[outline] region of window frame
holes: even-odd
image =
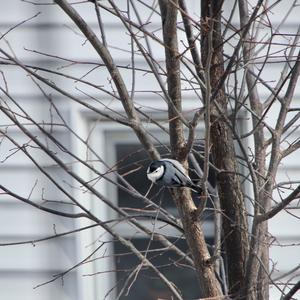
[[[136,144],[138,141],[131,129],[118,124],[107,121],[98,120],[93,118],[86,118],[86,135],[90,137],[91,147],[97,151],[107,164],[111,166],[115,164],[116,160],[116,144],[124,143],[125,144],[129,143]],[[102,275],[100,279],[98,275],[94,276],[93,284],[90,284],[90,288],[94,291],[89,293],[91,296],[96,297],[104,296],[105,294],[112,286],[106,283],[116,282],[116,275],[112,273],[107,273],[107,279],[105,284]],[[95,202],[102,202],[93,200],[93,196],[90,196],[90,200],[91,204],[89,208],[97,214],[101,216],[101,219],[105,220],[118,217],[117,213],[103,203],[96,205]],[[116,186],[105,181],[103,181],[99,186],[99,191],[109,199],[113,199],[115,206],[118,202],[118,195]],[[145,238],[147,234],[135,233],[133,227],[133,226],[124,222],[113,228],[124,237]],[[205,221],[202,226],[208,238],[212,238],[214,233],[214,226],[213,221]],[[159,233],[173,235],[178,238],[181,234],[178,230],[168,225],[167,227],[163,226]],[[98,230],[90,230],[89,237],[85,237],[85,241],[91,243],[96,237]],[[89,268],[95,272],[104,266],[96,260]],[[147,129],[157,136],[159,131],[155,125],[151,124],[147,124]],[[140,220],[141,223],[149,229],[153,229],[153,220]],[[107,299],[114,299],[117,291],[112,291]],[[156,220],[155,229],[166,224]],[[203,125],[201,124],[198,133],[200,137],[203,130]],[[166,134],[162,141],[168,143],[168,136]],[[109,264],[114,265],[114,258],[112,258]],[[111,174],[111,179],[116,179],[115,175]],[[90,174],[89,180],[92,179]],[[86,148],[85,150],[85,157],[86,155]],[[104,169],[99,171],[105,171]]]

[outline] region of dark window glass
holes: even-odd
[[[121,299],[139,300],[173,299],[169,290],[152,270],[144,266],[138,271],[138,276],[134,276],[128,280],[134,269],[141,263],[136,256],[128,251],[128,249],[118,242],[114,242],[114,249],[115,252],[118,287],[118,293],[126,286],[123,292]],[[162,248],[163,246],[158,242],[143,238],[132,238],[131,240],[138,250],[142,251],[151,262],[172,282],[177,286],[182,293],[183,299],[198,299],[200,294],[199,287],[194,270],[183,261],[173,252]],[[139,144],[120,144],[116,145],[117,168],[119,173],[125,177],[128,182],[144,195],[146,194],[151,184],[146,175],[146,171],[150,161],[149,157]],[[168,190],[154,185],[148,195],[155,203],[160,205],[175,215],[177,215],[177,210]],[[149,208],[141,199],[137,199],[121,189],[118,189],[118,202],[119,206],[125,208],[130,212],[135,213],[135,209]],[[186,254],[188,250],[185,239],[177,239],[171,238],[170,240]],[[205,220],[211,221],[213,216],[209,210],[206,210],[203,216]],[[165,147],[159,148],[162,157],[171,157]],[[192,179],[198,179],[193,170],[190,170],[190,175]],[[193,194],[196,206],[200,201],[198,195]],[[212,237],[209,238],[208,243],[212,245]],[[208,206],[211,207],[211,203],[208,200]],[[198,161],[199,156],[195,157]],[[204,165],[200,162],[200,166]]]
[[[195,273],[191,267],[187,267],[185,263],[172,251],[163,250],[160,243],[153,241],[149,244],[149,239],[134,239],[132,241],[138,250],[142,251],[145,255],[146,250],[148,250],[146,257],[172,282],[178,287],[181,292],[184,299],[198,299],[200,294],[199,287]],[[128,291],[128,286],[131,286],[127,296],[123,295],[120,299],[140,300],[173,299],[171,293],[162,281],[152,270],[146,267],[142,267],[139,271],[138,276],[133,276],[132,278],[127,284],[125,291]],[[126,281],[132,272],[140,263],[140,262],[133,253],[128,253],[128,250],[118,242],[115,242],[114,247],[115,247],[116,263],[118,287],[118,291],[121,291]],[[185,252],[187,251],[187,246],[184,239],[172,240],[176,246],[180,248]],[[208,244],[213,241],[207,240]],[[134,279],[134,284],[130,285]]]

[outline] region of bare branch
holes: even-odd
[[[181,10],[180,9],[182,20],[183,18],[183,22],[185,29],[185,31],[189,45],[189,49],[191,53],[193,60],[196,73],[200,80],[203,82],[205,81],[204,77],[203,70],[204,69],[201,62],[199,50],[197,49],[196,38],[193,33],[192,24],[190,19],[189,16],[186,5],[185,0],[179,0],[179,3]]]
[[[255,221],[258,223],[263,222],[273,217],[280,212],[288,205],[294,200],[300,197],[300,184],[291,194],[284,199],[278,204],[269,211],[264,214],[262,214],[257,216]]]
[[[281,104],[281,108],[278,116],[278,120],[276,124],[272,145],[271,155],[270,162],[268,170],[268,174],[269,180],[266,187],[267,193],[271,193],[273,185],[273,179],[274,181],[276,170],[277,172],[278,165],[281,159],[280,150],[279,152],[280,142],[281,138],[284,127],[287,114],[289,110],[292,99],[293,99],[294,93],[299,76],[300,72],[300,51],[299,51],[296,62],[290,72],[291,76],[284,99],[284,100]]]
[[[300,279],[287,294],[282,297],[282,300],[288,300],[293,299],[293,295],[299,290],[300,290]]]
[[[0,185],[0,189],[6,193],[8,195],[14,198],[32,206],[48,213],[49,213],[60,216],[70,218],[82,218],[82,217],[86,218],[91,219],[89,215],[85,213],[69,213],[54,209],[48,208],[40,204],[25,198],[19,195],[18,195],[2,185]]]
[[[34,16],[27,18],[28,19],[22,21],[8,29],[5,33],[1,34],[0,39],[0,40],[4,38],[5,38],[5,36],[18,27],[21,26],[29,21],[33,20],[35,18],[39,15],[40,15],[40,12],[36,13]]]
[[[30,240],[13,242],[6,242],[8,243],[2,242],[0,243],[0,247],[10,246],[14,246],[28,244],[34,245],[40,242],[46,241],[51,239],[55,239],[61,237],[71,234],[74,234],[79,232],[82,231],[93,228],[100,225],[96,224],[93,224],[91,225],[90,225],[76,229],[65,232],[59,233],[54,234],[56,235],[47,236],[42,238]]]
[[[104,45],[100,41],[88,25],[71,5],[65,0],[55,0],[54,2],[58,4],[65,12],[74,22],[90,42],[101,58],[104,62],[114,82],[119,94],[119,96],[122,102],[132,128],[135,132],[140,141],[148,152],[152,159],[159,159],[159,154],[153,144],[150,140],[146,132],[134,107],[132,100],[129,95],[126,86],[118,69],[115,64],[113,59],[110,53]]]

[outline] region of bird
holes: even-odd
[[[179,161],[172,159],[166,158],[152,161],[148,167],[147,172],[147,178],[152,182],[156,184],[161,186],[174,187],[186,187],[190,188],[194,191],[200,193],[202,191],[201,187],[193,183],[191,179],[186,172],[185,168],[183,166]]]

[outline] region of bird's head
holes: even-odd
[[[158,180],[163,176],[165,170],[165,166],[163,162],[159,161],[153,161],[149,166],[147,170],[147,178],[154,183]]]

